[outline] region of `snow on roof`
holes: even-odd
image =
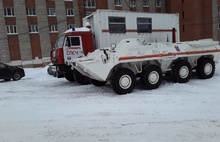
[[[83,18],[84,19],[88,19],[94,15],[98,13],[105,13],[103,12],[108,13],[112,13],[110,12],[119,13],[130,13],[128,14],[133,13],[140,13],[144,14],[159,15],[178,15],[179,17],[179,14],[177,13],[151,13],[139,12],[133,11],[119,10],[105,9],[97,9],[96,11],[90,14]]]
[[[79,28],[74,28],[75,30],[74,31],[79,32],[86,31],[90,31],[90,29],[85,27],[81,27]],[[65,33],[73,32],[73,30],[74,29],[69,29],[64,32]]]

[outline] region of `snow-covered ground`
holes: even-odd
[[[165,80],[159,88],[155,90],[143,90],[139,84],[131,94],[119,96],[115,94],[109,85],[101,87],[96,87],[92,85],[81,86],[76,83],[70,83],[63,78],[59,79],[49,76],[46,72],[46,68],[25,68],[26,76],[19,81],[14,81],[6,82],[0,81],[0,142],[95,142],[100,141],[123,142],[212,142],[220,142],[220,65],[216,65],[216,72],[213,78],[206,80],[201,80],[195,77],[185,84],[180,84]]]

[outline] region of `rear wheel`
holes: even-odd
[[[126,68],[123,68],[118,70],[113,74],[112,81],[112,86],[114,91],[118,94],[126,94],[132,92],[135,86],[135,84],[136,78],[134,74],[131,70]]]
[[[104,82],[92,79],[90,79],[90,83],[94,85],[95,86],[103,86],[108,82],[104,81]]]
[[[21,75],[20,74],[16,72],[16,73],[13,74],[12,78],[15,82],[16,81],[21,79]]]
[[[73,74],[73,72],[71,71],[67,71],[69,72],[64,73],[64,77],[67,78],[65,79],[71,82],[74,82],[75,80]]]
[[[173,70],[173,77],[175,82],[181,83],[185,83],[189,81],[190,77],[190,76],[192,72],[191,66],[189,62],[184,60],[180,60],[182,61],[178,61],[174,66],[172,72]]]
[[[89,78],[83,75],[75,69],[74,68],[73,74],[75,81],[77,81],[79,84],[84,85],[90,84]]]
[[[198,64],[196,68],[196,72],[199,77],[199,78],[203,79],[207,79],[213,77],[215,70],[215,64],[213,60],[208,58],[202,58],[204,59],[200,59],[198,62]]]
[[[140,79],[144,88],[149,89],[155,89],[159,87],[161,83],[162,73],[161,69],[159,69],[161,68],[155,65],[151,65],[151,66],[146,67],[143,71],[141,75],[141,78]]]

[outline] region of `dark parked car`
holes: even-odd
[[[0,62],[0,79],[4,79],[6,81],[10,81],[12,78],[14,81],[19,80],[23,77],[25,76],[25,74],[24,69],[23,69],[19,67],[14,66],[10,66],[6,64]]]

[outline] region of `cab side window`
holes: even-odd
[[[80,45],[80,41],[79,37],[71,37],[71,46],[79,46]]]
[[[80,46],[80,37],[67,37],[65,45],[69,47],[74,46]]]

